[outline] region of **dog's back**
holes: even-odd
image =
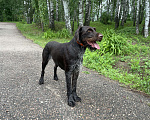
[[[65,57],[65,53],[64,53],[66,50],[66,46],[68,46],[68,43],[59,43],[55,41],[51,41],[53,42],[48,42],[43,50],[43,54],[43,58],[46,58],[44,56],[49,56],[49,60],[52,56],[52,58],[55,64],[59,66],[60,68],[64,70],[65,68],[64,61]]]

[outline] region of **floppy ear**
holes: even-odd
[[[82,27],[80,27],[76,30],[75,35],[75,37],[76,41],[80,43],[80,37],[79,39],[80,35],[81,31],[82,31]]]

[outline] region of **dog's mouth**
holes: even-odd
[[[88,44],[91,45],[92,48],[100,49],[99,45],[95,42],[97,41],[91,42],[92,41],[87,41]]]
[[[103,35],[99,33],[95,36],[97,37],[92,37],[87,39],[86,41],[88,45],[89,45],[93,48],[96,49],[100,49],[99,45],[95,42],[99,41],[100,43],[101,39],[102,41]]]

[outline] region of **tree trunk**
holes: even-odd
[[[54,19],[54,5],[52,0],[50,0],[50,26],[51,30],[55,30]]]
[[[133,0],[133,26],[135,26],[136,16],[136,9],[135,4],[135,0]]]
[[[85,19],[84,26],[89,26],[90,24],[90,19],[91,5],[91,0],[86,0],[86,4],[85,13]]]
[[[109,15],[110,4],[110,0],[107,0],[107,15]]]
[[[96,9],[97,11],[97,20],[99,20],[100,16],[100,1],[98,1],[98,9]]]
[[[65,19],[66,27],[70,33],[71,35],[72,33],[71,25],[70,18],[69,9],[68,4],[69,4],[67,0],[63,0],[63,4],[64,8]]]
[[[143,20],[144,14],[145,2],[145,0],[142,0],[141,9],[141,11],[139,15],[140,17],[139,16],[140,20],[139,18],[139,24],[141,24]]]
[[[110,16],[111,23],[113,20],[113,15],[114,9],[113,11],[114,6],[113,8],[114,5],[112,0],[111,0],[111,4],[110,2],[111,6],[110,7],[111,11]]]
[[[145,3],[145,22],[144,33],[144,37],[148,37],[148,30],[149,18],[150,14],[149,16],[149,0],[146,0]]]
[[[124,22],[125,24],[128,17],[129,11],[129,0],[127,0],[126,2],[126,6],[125,9],[126,7],[125,12],[125,17]]]
[[[92,22],[96,21],[95,20],[95,16],[96,10],[94,6],[94,1],[92,1],[92,12],[93,10],[92,15]]]
[[[115,28],[116,30],[119,26],[119,15],[118,17],[119,9],[119,0],[117,0],[115,13]]]
[[[42,32],[44,32],[44,25],[42,21],[41,22]]]
[[[82,0],[79,0],[79,25],[80,27],[83,26],[83,13],[82,4]]]
[[[150,26],[150,7],[149,9],[149,28]]]
[[[47,7],[49,20],[49,28],[51,23],[51,19],[50,8],[50,4],[49,0],[47,0]]]
[[[137,0],[137,5],[136,18],[136,34],[139,34],[139,6],[140,0]]]
[[[118,18],[119,18],[119,22],[122,16],[122,10],[123,10],[123,7],[122,6],[123,4],[119,2],[119,7],[118,7],[118,14],[119,15]],[[118,25],[119,25],[119,24]],[[119,27],[119,26],[118,26]]]
[[[101,0],[100,5],[100,22],[102,19],[102,12],[103,8],[102,4],[102,0]]]
[[[74,9],[73,21],[72,26],[72,31],[74,31],[74,23],[76,14],[76,10]]]
[[[126,1],[124,0],[121,1],[122,5],[123,13],[122,15],[121,26],[124,26],[125,17],[125,13]],[[120,12],[121,12],[121,11],[120,10]]]
[[[56,21],[59,21],[58,16],[58,0],[56,0]]]

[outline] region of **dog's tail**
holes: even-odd
[[[50,53],[47,47],[46,46],[43,50],[42,57],[42,66],[41,77],[39,81],[40,86],[42,84],[44,84],[44,75],[45,71],[44,73],[45,69],[45,68],[48,62],[51,57]]]
[[[51,55],[49,50],[47,46],[45,46],[45,48],[43,50],[42,56],[42,60],[43,62],[47,62],[51,59]]]

